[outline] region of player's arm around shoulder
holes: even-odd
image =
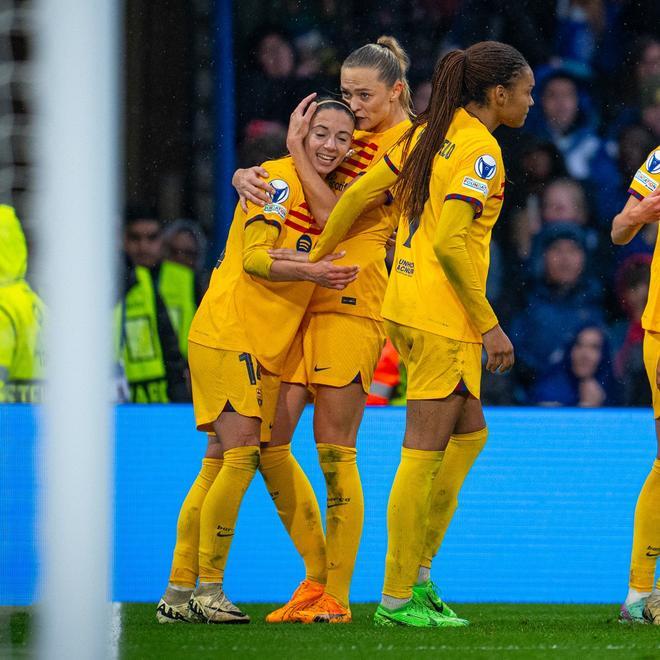
[[[624,245],[630,242],[644,224],[652,224],[660,221],[660,147],[654,150],[636,173],[630,185],[629,191],[630,195],[622,211],[613,218],[611,237],[614,244],[619,245]]]

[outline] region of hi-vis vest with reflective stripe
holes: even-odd
[[[136,403],[168,403],[166,370],[158,330],[155,291],[150,271],[146,267],[135,267],[136,284],[129,289],[122,302],[115,310],[116,339],[118,340],[117,352],[123,363],[125,375],[131,390],[131,400]]]
[[[24,280],[7,286],[0,287],[0,313],[6,316],[13,326],[16,344],[10,364],[6,365],[0,364],[0,368],[7,369],[7,379],[5,383],[0,382],[0,403],[40,403],[43,399],[44,356],[42,340],[42,326],[45,309],[43,302]]]
[[[123,363],[124,372],[131,390],[131,401],[138,403],[169,403],[167,371],[158,330],[158,321],[156,303],[156,292],[151,272],[146,268],[137,266],[135,272],[137,283],[128,290],[123,302],[115,311],[116,337],[119,342],[117,351]],[[158,282],[158,291],[168,312],[168,316],[177,335],[179,349],[183,356],[187,357],[187,335],[196,309],[194,289],[194,274],[192,270],[182,265],[166,261],[160,267]]]
[[[193,270],[183,265],[169,261],[165,261],[161,264],[157,289],[166,306],[169,318],[178,337],[179,349],[183,357],[187,359],[188,347],[188,333],[197,308],[195,296],[195,280]]]

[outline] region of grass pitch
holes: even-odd
[[[119,657],[127,660],[150,659],[165,660],[183,658],[220,660],[226,658],[255,658],[273,660],[296,658],[318,660],[341,658],[467,658],[580,658],[628,658],[656,660],[660,657],[660,627],[647,625],[625,626],[617,623],[618,606],[614,605],[573,605],[467,604],[457,607],[458,612],[472,621],[470,628],[427,630],[373,627],[371,617],[376,605],[353,605],[354,622],[350,625],[266,625],[262,619],[274,606],[261,604],[243,605],[254,621],[250,624],[229,626],[193,624],[158,625],[155,619],[155,604],[132,603],[122,605],[118,652]],[[29,614],[16,610],[0,627],[0,658],[29,657]]]

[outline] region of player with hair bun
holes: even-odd
[[[332,252],[367,205],[386,190],[392,190],[401,210],[394,262],[382,310],[388,335],[401,356],[408,373],[406,428],[401,459],[392,487],[388,507],[388,547],[382,600],[374,616],[375,624],[426,627],[467,625],[467,621],[449,616],[430,579],[430,567],[456,507],[459,489],[488,436],[480,399],[482,345],[488,356],[486,367],[491,372],[507,371],[514,362],[513,348],[485,296],[491,233],[502,207],[505,178],[500,148],[492,133],[499,125],[522,127],[532,102],[533,74],[524,57],[510,45],[489,41],[446,54],[435,67],[429,108],[416,118],[402,140],[340,199],[310,257],[312,261]]]
[[[282,520],[304,560],[307,575],[288,603],[266,617],[269,622],[350,623],[349,590],[363,525],[364,503],[357,463],[357,435],[374,371],[386,339],[380,310],[387,283],[385,260],[386,242],[396,226],[398,215],[389,204],[391,195],[385,191],[372,202],[378,209],[365,208],[339,249],[347,254],[341,262],[359,265],[359,277],[343,291],[327,293],[317,287],[312,295],[298,341],[287,360],[270,443],[262,455],[261,471]],[[360,176],[374,167],[411,126],[411,99],[407,79],[408,57],[395,38],[383,36],[375,43],[366,44],[351,53],[341,65],[341,95],[355,113],[358,131],[354,135],[351,155],[323,182],[310,167],[301,145],[308,129],[306,118],[316,105],[310,96],[292,114],[287,144],[293,157],[313,216],[322,226],[338,200]],[[310,563],[323,552],[314,541],[322,527],[321,518],[312,520],[298,503],[299,481],[290,451],[291,438],[308,398],[308,387],[315,394],[314,435],[327,490],[326,531],[327,577],[310,576]],[[294,255],[288,250],[270,251],[275,258],[307,260],[307,255]],[[238,190],[248,196],[251,187],[238,185]],[[291,522],[304,517],[307,527]]]

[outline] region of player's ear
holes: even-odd
[[[397,80],[391,88],[390,101],[391,102],[397,101],[403,92],[404,86],[403,82],[401,80]]]

